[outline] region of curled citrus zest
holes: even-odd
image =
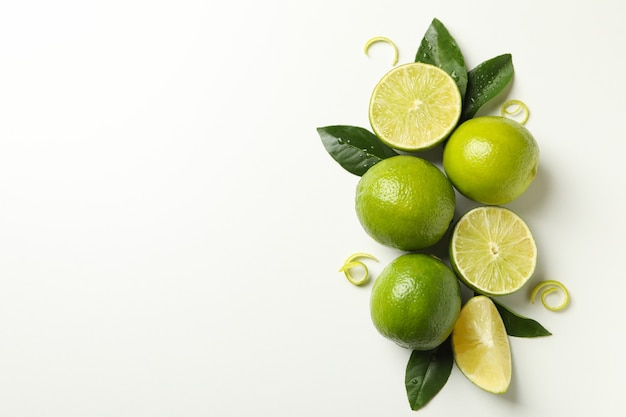
[[[371,255],[363,252],[359,252],[354,254],[347,258],[344,264],[339,270],[339,272],[344,272],[345,275],[349,282],[356,286],[360,286],[366,283],[369,279],[369,271],[366,265],[363,262],[355,260],[361,258],[366,258],[378,261],[378,259]],[[352,273],[352,268],[358,267],[363,269],[364,273],[363,277],[359,279],[355,278]]]
[[[531,303],[534,303],[535,298],[537,294],[541,291],[541,301],[544,306],[548,309],[552,311],[559,311],[564,309],[569,303],[570,298],[569,293],[565,286],[558,281],[554,280],[548,280],[541,282],[532,290],[530,298],[531,298]],[[548,303],[547,298],[549,295],[559,290],[559,289],[564,293],[564,297],[562,303],[558,305],[552,305]]]
[[[526,104],[519,100],[510,100],[503,104],[501,111],[501,116],[505,117],[508,115],[514,115],[523,112],[524,114],[521,120],[520,119],[520,124],[524,125],[527,121],[529,117],[530,113],[528,108]],[[512,110],[508,109],[513,106],[516,106]]]
[[[350,256],[346,261],[346,263],[348,263],[360,258],[364,258],[371,259],[378,262],[378,259],[372,255],[368,253],[363,252],[359,252]]]
[[[369,279],[369,270],[363,262],[358,261],[355,261],[344,264],[339,271],[344,273],[349,282],[356,286],[360,286],[366,283]],[[354,267],[359,267],[363,269],[364,273],[361,279],[356,279],[352,273],[352,268],[356,268]]]
[[[397,47],[395,43],[391,40],[385,37],[379,36],[378,37],[374,37],[368,40],[365,45],[364,47],[364,51],[366,55],[368,55],[368,51],[371,45],[375,43],[382,42],[384,42],[392,46],[394,50],[394,58],[392,62],[392,66],[396,65],[398,61],[399,52]]]

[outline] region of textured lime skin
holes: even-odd
[[[377,330],[384,336],[402,347],[415,350],[427,350],[435,348],[445,341],[450,334],[459,315],[461,307],[460,285],[453,271],[445,264],[433,256],[413,253],[400,256],[390,263],[381,273],[373,285],[370,303],[372,320]]]
[[[443,166],[448,177],[460,193],[473,200],[487,205],[501,205],[511,202],[523,194],[531,184],[536,175],[539,161],[539,149],[533,136],[522,124],[508,118],[495,116],[485,116],[468,120],[459,126],[450,137],[445,147],[443,157]]]
[[[362,177],[357,186],[355,205],[357,216],[366,232],[375,240],[382,244],[400,249],[409,251],[426,248],[438,242],[446,232],[454,216],[455,196],[452,184],[438,168],[429,162],[413,156],[400,155],[385,159],[370,168]]]

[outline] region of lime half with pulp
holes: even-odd
[[[453,229],[450,246],[450,257],[452,265],[463,282],[479,293],[489,295],[506,295],[519,290],[530,278],[535,271],[537,260],[537,247],[531,231],[523,219],[511,210],[497,206],[483,206],[471,210],[461,217]]]
[[[433,65],[422,63],[411,63],[396,67],[387,73],[374,88],[369,105],[369,117],[372,128],[377,136],[391,147],[406,151],[416,151],[430,148],[438,144],[448,137],[458,123],[462,108],[462,98],[454,80],[447,72]]]

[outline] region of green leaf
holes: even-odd
[[[468,73],[467,91],[464,99],[462,120],[467,120],[473,117],[482,106],[502,92],[512,79],[514,74],[514,69],[511,54],[505,54],[495,57],[480,64]]]
[[[426,32],[416,53],[415,62],[420,62],[438,66],[449,74],[455,81],[459,89],[462,98],[465,97],[468,80],[468,74],[463,55],[456,42],[442,22],[435,18]]]
[[[549,336],[552,334],[535,320],[519,315],[508,308],[494,301],[494,303],[500,314],[504,323],[508,335],[516,337],[526,337],[528,338],[545,336]]]
[[[321,127],[317,129],[319,135],[328,153],[346,170],[356,175],[361,176],[372,166],[381,160],[390,157],[399,155],[393,149],[381,142],[376,135],[363,128],[353,126],[339,125],[334,126]]]
[[[449,339],[434,350],[424,351],[413,350],[406,367],[405,383],[408,399],[412,410],[417,410],[425,406],[443,387],[446,383],[451,373],[453,365],[453,357]]]

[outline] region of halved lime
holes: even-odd
[[[475,296],[467,301],[461,311],[452,333],[452,347],[455,361],[460,371],[473,383],[482,389],[489,392],[499,394],[506,392],[510,384],[512,371],[511,354],[508,338],[504,324],[500,315],[492,300],[485,296]]]
[[[511,210],[497,206],[483,206],[471,210],[461,217],[453,229],[451,240],[450,255],[451,262],[460,279],[468,286],[481,294],[494,295],[503,295],[512,293],[520,289],[530,278],[535,270],[537,259],[537,247],[531,231],[525,222]]]
[[[433,147],[448,137],[457,124],[461,114],[462,99],[454,79],[443,70],[433,65],[422,63],[411,63],[396,67],[383,76],[374,89],[369,106],[369,117],[372,128],[379,138],[393,148],[408,151],[415,151]]]

